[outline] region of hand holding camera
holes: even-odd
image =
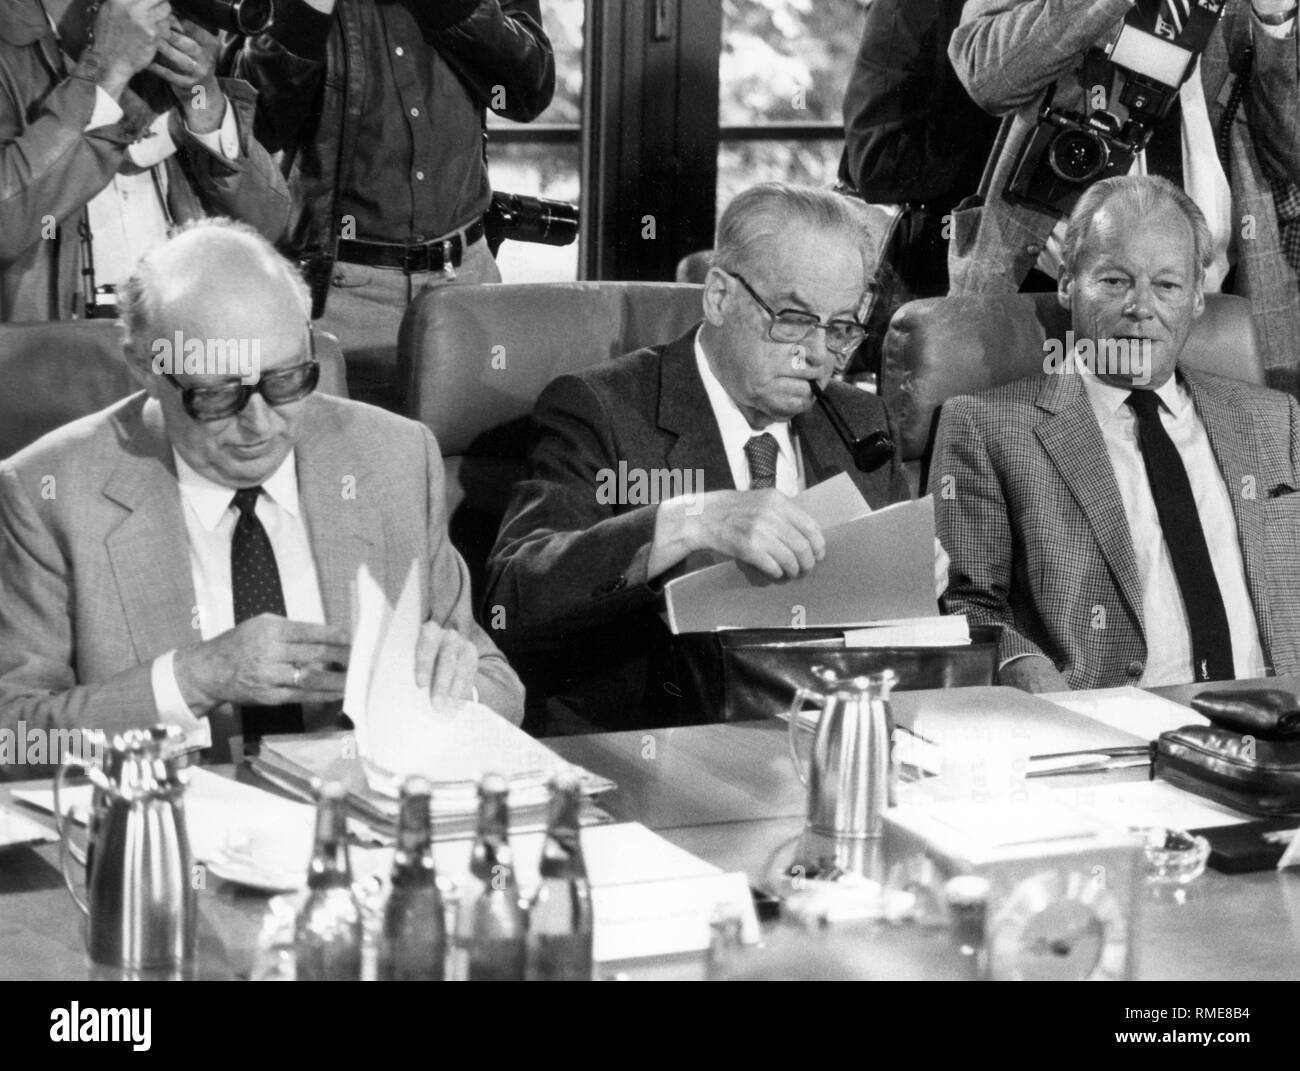
[[[219,37],[193,22],[171,15],[167,25],[167,33],[159,42],[156,56],[147,69],[168,83],[179,100],[187,128],[196,133],[208,133],[219,129],[224,115],[225,99],[216,76],[216,64],[221,45]]]
[[[172,9],[166,0],[105,0],[97,14],[93,30],[93,51],[100,57],[101,63],[97,84],[115,100],[119,99],[128,82],[137,73],[149,67],[167,30]]]

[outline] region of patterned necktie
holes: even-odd
[[[759,489],[774,488],[776,483],[777,459],[779,448],[776,440],[770,433],[764,432],[749,439],[745,445],[744,450],[750,473],[750,489]]]
[[[235,625],[259,614],[266,613],[287,616],[275,555],[267,533],[254,512],[262,487],[240,489],[234,494],[233,504],[240,514],[233,534],[231,546],[231,575]],[[256,741],[265,735],[303,731],[302,708],[297,704],[272,707],[242,707],[243,734],[246,742]]]
[[[1229,624],[1187,473],[1181,458],[1160,419],[1160,401],[1153,390],[1132,391],[1126,402],[1136,414],[1138,439],[1160,523],[1189,621],[1195,681],[1231,680],[1235,675]]]

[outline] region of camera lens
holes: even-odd
[[[1053,170],[1060,178],[1073,183],[1087,183],[1103,171],[1109,160],[1109,149],[1104,140],[1094,132],[1083,130],[1065,130],[1056,136],[1050,145],[1048,159]]]

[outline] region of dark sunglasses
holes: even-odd
[[[315,390],[319,382],[320,367],[316,357],[312,327],[308,323],[309,359],[302,363],[261,376],[254,384],[234,383],[217,387],[185,387],[172,373],[163,373],[163,377],[182,393],[182,404],[188,415],[198,422],[211,422],[232,417],[243,411],[255,393],[260,394],[267,403],[273,407],[286,405],[304,398]]]

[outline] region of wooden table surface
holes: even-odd
[[[784,724],[767,721],[552,739],[547,743],[566,758],[616,781],[619,787],[600,801],[616,819],[640,821],[676,844],[729,871],[744,871],[756,887],[770,879],[775,858],[801,833],[805,798],[788,757]],[[1145,895],[1138,924],[1138,976],[1145,979],[1300,979],[1300,871],[1229,876],[1210,871],[1182,891],[1152,890]],[[80,915],[61,882],[56,844],[0,850],[0,978],[71,979],[118,976],[89,965],[82,946]],[[267,897],[213,879],[200,893],[199,957],[195,973],[210,978],[246,977],[253,965],[257,934]],[[1131,771],[1115,774],[1090,774],[1087,779],[1142,776]],[[1183,699],[1187,690],[1161,690]],[[1296,688],[1300,681],[1276,682]]]

